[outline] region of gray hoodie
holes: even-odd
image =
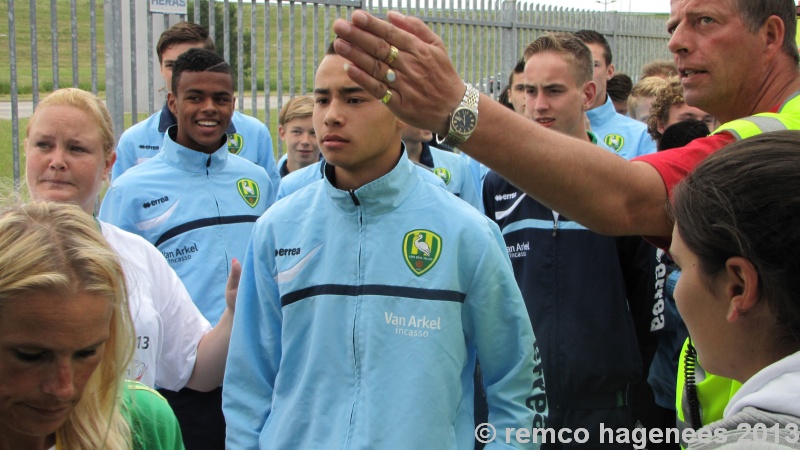
[[[698,435],[705,434],[705,439],[692,442],[687,448],[701,450],[719,449],[730,450],[763,450],[800,449],[800,351],[764,368],[744,383],[740,389],[732,398],[725,410],[723,419],[710,424],[698,431]]]

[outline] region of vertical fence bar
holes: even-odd
[[[243,0],[238,0],[237,5],[237,72],[238,98],[241,99],[237,102],[239,111],[243,113],[244,111],[244,64],[245,60],[244,49],[243,18]]]
[[[290,73],[289,82],[289,93],[290,97],[294,95],[295,89],[296,66],[295,62],[296,48],[296,42],[295,35],[296,31],[295,22],[295,0],[290,0],[289,5],[289,75]]]
[[[307,40],[308,33],[307,32],[307,4],[305,0],[302,0],[301,7],[301,28],[303,32],[301,36],[301,80],[300,95],[305,95],[307,91],[308,65]]]
[[[201,23],[201,15],[200,0],[194,0],[193,5],[193,9],[194,23],[199,24]]]
[[[129,19],[130,25],[130,69],[131,85],[130,89],[131,95],[131,111],[132,125],[138,123],[138,113],[137,109],[138,97],[138,92],[136,54],[136,1],[130,0],[129,3],[130,15]]]
[[[216,25],[215,21],[216,21],[216,0],[208,0],[208,20],[209,34],[214,41],[216,37],[215,31]]]
[[[13,173],[14,191],[19,193],[20,183],[20,164],[19,141],[19,123],[17,73],[15,14],[14,0],[8,0],[9,47],[10,67],[11,112],[12,120],[12,141],[13,163]]]
[[[257,5],[256,0],[251,0],[251,10],[250,21],[251,37],[250,41],[251,49],[250,55],[251,59],[250,63],[251,87],[251,115],[254,117],[258,117],[258,103],[257,68]]]
[[[76,0],[70,0],[71,33],[72,55],[72,83],[73,87],[79,87],[79,76],[78,53],[78,40],[77,9]]]
[[[148,104],[148,115],[153,115],[155,106],[154,103],[155,93],[154,78],[153,80],[154,69],[152,53],[150,49],[155,48],[153,26],[154,15],[149,10],[149,3],[148,5],[146,15],[146,20],[147,46],[148,50],[147,54],[147,58]]]
[[[277,78],[276,83],[277,105],[278,111],[282,106],[283,82],[283,4],[282,0],[277,1],[276,21],[277,23],[275,27],[276,31],[276,59],[277,63],[276,66]]]
[[[119,30],[122,30],[121,3],[116,0],[104,0],[105,43],[105,67],[122,68],[123,47],[122,40]],[[117,142],[124,128],[124,105],[123,74],[121,70],[106,70],[106,99],[113,121],[115,136]]]
[[[270,3],[267,1],[264,2],[264,73],[265,118],[265,124],[268,128],[270,125],[271,107],[271,63],[269,51],[270,51],[270,28]]]
[[[93,93],[97,95],[99,90],[98,83],[98,71],[97,36],[97,29],[96,0],[90,0],[89,4],[90,26],[90,47],[91,69],[91,88]]]
[[[38,64],[38,45],[37,32],[36,9],[36,0],[30,0],[30,28],[31,50],[32,87],[33,103],[33,108],[37,107],[39,100],[39,87]],[[16,65],[16,60],[12,57],[10,65]],[[13,4],[13,0],[9,1]],[[11,11],[10,6],[8,11]]]
[[[225,61],[229,63],[231,62],[230,53],[230,5],[229,0],[224,0],[223,5],[223,53]],[[210,0],[210,2],[214,2],[214,0]]]
[[[51,0],[51,37],[52,59],[53,85],[52,90],[55,90],[59,88],[59,78],[58,45],[58,34],[57,11],[57,4],[56,0]]]

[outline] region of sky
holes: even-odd
[[[632,12],[669,13],[670,4],[670,0],[532,0],[533,3],[545,5],[563,6],[569,8],[604,11],[606,7],[609,11]],[[603,2],[608,2],[607,6]]]

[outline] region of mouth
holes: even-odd
[[[546,117],[542,118],[538,118],[534,119],[534,121],[541,125],[546,127],[550,127],[555,121],[555,119],[553,118]]]
[[[334,144],[341,144],[349,142],[348,140],[340,136],[336,135],[328,135],[330,136],[325,136],[322,141],[322,143],[326,145]]]
[[[690,78],[696,75],[708,73],[706,71],[691,69],[680,69],[679,72],[680,78],[683,79]]]
[[[199,120],[195,122],[199,127],[206,128],[214,128],[218,126],[219,126],[220,121],[206,120]]]
[[[74,184],[70,182],[65,180],[55,179],[44,179],[40,182],[44,183],[57,186],[71,186]]]
[[[25,405],[39,415],[46,417],[58,417],[63,415],[69,411],[70,407],[69,405],[58,407],[38,407],[31,405]]]

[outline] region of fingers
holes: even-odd
[[[349,77],[368,92],[369,94],[378,99],[382,99],[388,89],[388,86],[370,74],[364,71],[354,64],[345,64],[345,70]]]
[[[231,268],[226,287],[226,305],[232,312],[235,308],[236,297],[238,292],[238,287],[242,271],[241,263],[235,258],[233,258],[231,264]]]
[[[416,37],[426,43],[437,45],[444,48],[441,38],[428,27],[421,19],[414,17],[406,16],[396,11],[388,11],[387,18],[390,23],[396,27]],[[390,40],[386,40],[391,44],[398,45]]]

